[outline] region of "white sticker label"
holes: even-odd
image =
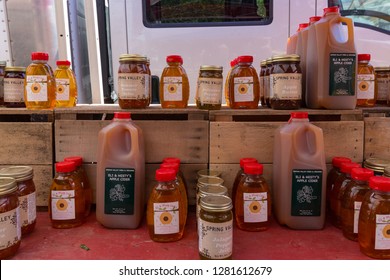
[[[213,78],[200,78],[198,79],[197,90],[197,95],[201,104],[212,104],[216,105],[221,104],[222,100],[223,79]]]
[[[71,190],[67,191],[51,191],[51,198],[52,204],[51,202],[52,218],[54,220],[71,220],[76,218],[75,199],[75,192],[74,190]]]
[[[19,207],[16,208],[10,211],[3,213],[0,214],[0,250],[2,250],[12,246],[16,243],[21,240],[21,229],[19,213]]]
[[[24,102],[24,79],[12,78],[5,78],[4,81],[4,102]]]
[[[214,259],[226,259],[232,255],[233,245],[233,220],[227,222],[221,223],[211,223],[202,219],[199,219],[199,250],[200,254],[207,258]]]
[[[377,213],[376,218],[376,222],[375,243],[375,249],[378,250],[389,250],[390,248],[390,215],[378,215]]]
[[[265,222],[269,219],[268,218],[267,192],[264,192],[260,193],[243,193],[244,205],[244,222],[249,223]]]
[[[23,227],[28,225],[35,221],[36,217],[36,192],[34,192],[27,195],[19,197],[20,213],[21,226]]]
[[[253,77],[238,77],[234,78],[234,96],[235,102],[249,102],[254,101],[254,95],[253,88],[254,86]]]
[[[70,80],[68,79],[58,79],[57,77],[56,82],[56,100],[61,101],[69,101],[70,95]]]
[[[177,200],[176,202],[158,203],[153,203],[154,213],[154,234],[173,234],[179,232],[179,203]]]
[[[124,99],[136,100],[139,99],[145,99],[149,98],[150,78],[148,74],[121,73],[118,76],[118,94],[119,98]]]
[[[182,87],[182,77],[164,77],[163,82],[163,92],[164,100],[167,101],[181,101],[183,100]]]
[[[47,80],[47,76],[45,75],[27,75],[26,78],[26,84],[27,100],[25,100],[29,102],[36,101],[40,101],[44,102],[48,101]]]
[[[354,204],[354,220],[353,229],[353,233],[358,233],[358,228],[359,216],[362,202],[355,201]]]
[[[387,101],[390,96],[388,96],[389,94],[389,79],[387,78],[377,78],[377,85],[378,91],[377,96],[377,100],[383,101]]]
[[[375,75],[373,74],[361,74],[357,75],[357,86],[358,84],[357,91],[357,99],[373,99],[375,94]]]
[[[274,98],[282,100],[300,100],[302,93],[302,74],[298,73],[293,73],[289,74],[270,74],[270,98]]]

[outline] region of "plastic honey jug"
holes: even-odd
[[[307,112],[292,112],[291,117],[289,122],[276,130],[275,137],[273,159],[273,200],[276,217],[280,224],[285,225],[294,229],[322,229],[325,221],[326,174],[326,168],[323,135],[322,129],[310,123]]]
[[[357,61],[354,39],[354,29],[352,19],[341,17],[338,7],[324,8],[324,16],[313,25],[309,27],[307,46],[306,85],[306,104],[308,108],[345,109],[354,109],[356,105],[356,81]]]
[[[98,221],[106,227],[113,228],[137,228],[141,221],[144,212],[145,200],[145,159],[143,135],[141,129],[132,122],[128,112],[115,113],[112,123],[101,129],[98,135],[97,174],[96,205],[96,216]]]

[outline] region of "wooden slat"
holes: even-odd
[[[43,164],[52,164],[53,160],[53,146],[52,123],[38,122],[37,123],[31,122],[17,122],[11,123],[5,122],[7,123],[0,123],[0,133],[1,137],[0,154],[0,164],[21,164],[26,165]]]
[[[161,162],[162,158],[172,156],[179,157],[183,163],[206,163],[208,160],[208,121],[134,121],[140,127],[144,133],[146,162],[149,163]],[[73,155],[77,155],[82,156],[85,162],[96,162],[97,144],[97,138],[99,130],[110,123],[109,121],[83,121],[59,120],[55,122],[56,161],[61,161],[65,157]]]
[[[380,117],[368,117],[364,119],[365,127],[364,152],[364,158],[366,159],[372,157],[377,157],[386,159],[390,159],[390,118]]]
[[[210,122],[210,164],[223,163],[238,163],[241,157],[254,157],[264,163],[272,163],[273,159],[273,148],[274,134],[277,128],[284,123],[276,122]],[[334,156],[345,156],[349,157],[355,161],[361,162],[363,158],[364,122],[360,121],[341,121],[337,122],[312,122],[323,129],[326,159],[329,164]]]

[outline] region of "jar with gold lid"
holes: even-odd
[[[378,176],[382,176],[384,172],[385,167],[389,166],[390,164],[390,160],[381,158],[373,157],[372,157],[365,160],[363,166],[366,168],[373,170],[375,175]]]
[[[141,109],[149,106],[151,98],[151,73],[148,64],[147,57],[135,54],[122,54],[119,59],[118,82],[118,98],[119,106],[123,109]]]
[[[21,242],[21,232],[19,211],[18,188],[15,179],[8,177],[0,178],[0,226],[1,230],[0,241],[0,259],[3,260],[11,257],[16,254]]]
[[[300,66],[300,59],[299,55],[293,54],[288,55],[278,55],[273,57],[272,66],[270,73],[270,103],[272,109],[283,109],[288,110],[300,108],[302,100],[302,72]]]
[[[232,202],[229,197],[220,195],[208,195],[200,199],[199,237],[198,241],[200,259],[209,260],[215,260],[232,259],[233,245],[233,225]]]
[[[390,67],[387,67],[384,66],[380,67],[374,67],[375,75],[376,75],[376,79],[377,95],[376,104],[383,105],[390,105],[390,93]]]
[[[24,89],[25,75],[26,67],[5,67],[4,86],[4,106],[11,108],[22,108],[26,107],[24,100]]]
[[[197,193],[199,192],[199,188],[206,185],[212,185],[216,186],[223,185],[224,181],[222,178],[218,177],[199,177],[197,183]]]
[[[222,73],[224,68],[220,66],[208,65],[202,65],[200,68],[199,75],[197,83],[196,100],[196,104],[199,109],[212,110],[219,110],[221,107],[222,99],[223,81],[223,77]]]
[[[6,61],[0,61],[0,106],[4,105],[4,77],[5,73]]]
[[[33,168],[29,166],[10,166],[12,167],[7,167],[0,170],[0,177],[11,177],[15,179],[18,187],[19,202],[20,208],[20,219],[22,235],[28,234],[34,230],[36,223],[36,190],[35,185],[33,179]]]

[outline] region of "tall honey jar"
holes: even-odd
[[[21,232],[19,210],[18,188],[15,179],[8,177],[0,178],[0,226],[2,234],[0,236],[0,259],[3,260],[11,257],[16,254],[21,242]]]
[[[200,259],[207,260],[215,260],[232,259],[233,247],[233,225],[232,202],[229,197],[221,195],[208,195],[200,199],[199,232],[199,243],[198,241]]]
[[[149,67],[147,63],[147,57],[134,54],[122,54],[119,59],[118,82],[118,100],[120,108],[125,109],[141,109],[149,106],[151,99],[151,92],[150,88],[151,84],[151,76]]]
[[[21,108],[25,107],[24,96],[25,70],[26,71],[25,67],[19,67],[14,66],[14,67],[5,67],[4,86],[4,106],[11,108]]]
[[[212,110],[220,110],[222,101],[223,79],[223,74],[222,76],[223,69],[221,66],[207,65],[201,65],[200,68],[199,75],[197,83],[196,100],[196,104],[199,109]]]
[[[376,78],[374,68],[370,63],[371,55],[369,54],[358,54],[358,61],[357,84],[357,106],[364,107],[372,107],[376,104],[377,96],[377,91]]]
[[[7,167],[0,170],[0,177],[11,177],[15,179],[17,184],[18,190],[20,210],[20,219],[22,235],[28,234],[34,230],[36,223],[36,190],[35,185],[33,179],[33,168],[29,166],[10,166],[12,167]]]

